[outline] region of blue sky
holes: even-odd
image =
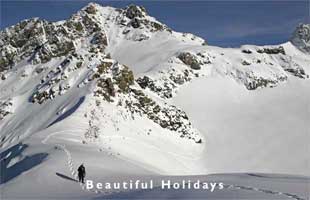
[[[183,32],[190,32],[204,38],[210,45],[227,46],[239,46],[243,44],[255,44],[259,45],[268,44],[276,44],[287,41],[298,23],[310,23],[309,10],[309,0],[303,1],[182,1],[178,1],[94,1],[102,5],[107,5],[122,8],[131,3],[142,5],[147,9],[148,13],[175,30]],[[51,1],[1,1],[1,30],[6,27],[15,24],[25,18],[38,17],[51,21],[56,21],[65,19],[87,4],[90,1],[61,1],[57,0]]]

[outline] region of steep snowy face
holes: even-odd
[[[180,133],[181,137],[192,139],[197,142],[201,140],[193,130],[185,113],[172,106],[163,106],[168,102],[160,103],[165,99],[171,98],[183,84],[201,76],[227,76],[234,79],[251,90],[263,87],[274,87],[279,83],[287,80],[290,76],[296,76],[303,79],[308,78],[309,71],[307,67],[309,60],[304,54],[297,51],[288,43],[276,46],[244,46],[239,49],[227,49],[207,46],[204,40],[191,34],[175,32],[149,15],[144,7],[131,5],[123,9],[118,9],[110,7],[103,7],[97,4],[90,3],[67,20],[54,23],[36,18],[23,21],[0,32],[0,36],[1,116],[1,125],[7,133],[22,132],[25,136],[31,133],[47,127],[55,118],[61,105],[73,106],[75,104],[66,102],[65,96],[70,96],[71,102],[78,102],[80,98],[89,94],[102,95],[104,100],[110,102],[119,94],[125,95],[122,99],[129,97],[136,99],[123,104],[120,99],[119,105],[126,105],[131,111],[143,113],[148,119],[159,125],[164,129]],[[301,25],[295,32],[294,41],[306,45],[301,48],[307,50],[307,44],[309,40],[309,25]],[[47,114],[31,126],[25,125],[36,119],[27,109],[32,108],[34,112]],[[16,123],[9,123],[8,116],[16,117]],[[147,95],[153,95],[162,99],[154,100]],[[47,113],[40,107],[49,107]],[[7,141],[9,137],[3,137],[2,142]],[[27,114],[22,115],[18,114],[18,110]]]
[[[270,46],[260,46],[246,45],[236,49],[207,46],[203,39],[188,33],[178,33],[151,17],[143,7],[131,5],[123,9],[102,6],[91,3],[66,20],[54,23],[36,18],[23,21],[0,32],[0,148],[6,148],[42,130],[49,131],[51,126],[62,124],[66,128],[67,120],[83,129],[85,142],[100,141],[104,134],[120,137],[126,136],[134,141],[142,141],[139,145],[147,148],[151,154],[156,153],[156,159],[169,163],[179,160],[180,169],[191,169],[202,166],[189,161],[194,156],[199,157],[206,143],[200,132],[195,129],[186,113],[175,106],[172,98],[183,85],[191,83],[194,79],[218,76],[229,78],[244,86],[244,89],[253,90],[268,87],[274,87],[294,76],[303,79],[309,78],[310,57],[290,43]],[[124,149],[117,141],[114,146],[119,149],[123,155],[159,169],[170,167],[168,171],[173,172],[174,165],[160,166],[160,162],[154,164],[154,158],[145,158],[144,152],[140,152],[134,142],[127,142]],[[309,41],[306,34],[302,34],[300,41]],[[167,152],[176,159],[171,160]]]
[[[119,45],[123,46],[126,41],[131,42],[135,42],[147,40],[154,38],[158,39],[157,35],[162,34],[170,38],[176,38],[181,41],[195,41],[202,44],[204,40],[191,34],[184,34],[179,38],[179,33],[174,32],[165,25],[159,22],[154,18],[148,15],[145,9],[140,6],[131,5],[123,9],[119,9],[108,7],[103,7],[97,4],[91,3],[75,14],[68,20],[55,23],[48,22],[37,18],[22,21],[14,26],[7,28],[1,32],[0,45],[1,54],[0,61],[1,67],[0,71],[7,69],[23,59],[27,58],[33,63],[44,63],[51,60],[51,58],[67,55],[76,48],[76,41],[80,39],[93,39],[93,42],[100,43],[101,46],[93,50],[99,50],[103,52],[108,43],[110,51],[118,50]]]
[[[310,53],[310,24],[299,24],[299,25],[294,32],[292,37],[290,41],[298,48],[302,51],[308,53]]]
[[[148,16],[144,8],[137,6],[129,6],[124,9],[119,9],[104,7],[91,3],[66,21],[53,23],[35,18],[23,21],[14,26],[7,28],[0,33],[1,55],[0,59],[1,77],[0,83],[1,97],[0,111],[1,146],[5,147],[17,142],[34,133],[49,127],[71,115],[82,105],[95,105],[94,111],[105,103],[106,110],[124,112],[126,116],[123,120],[128,119],[142,118],[148,122],[150,132],[155,128],[157,134],[173,135],[182,140],[187,139],[197,145],[202,142],[201,136],[193,127],[185,112],[172,105],[157,99],[148,94],[137,84],[131,68],[121,64],[110,56],[107,50],[108,46],[125,41],[137,42],[148,39],[158,32],[172,33],[168,27],[158,22],[153,18]],[[105,129],[100,122],[94,127],[93,117],[88,120],[86,116],[84,121],[88,121],[89,129],[94,130]],[[138,126],[139,120],[130,120],[131,127]],[[87,137],[97,138],[98,134],[91,133]],[[107,120],[104,116],[96,117],[102,121]],[[87,116],[87,111],[83,114]]]

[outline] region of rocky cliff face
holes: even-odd
[[[69,19],[61,22],[53,23],[36,18],[25,20],[13,26],[1,31],[0,49],[2,53],[0,61],[1,67],[1,71],[8,69],[23,59],[27,58],[29,62],[34,64],[41,63],[45,63],[56,57],[66,56],[76,50],[76,45],[78,40],[83,38],[92,39],[91,44],[93,44],[93,51],[103,51],[107,43],[107,37],[104,31],[112,25],[116,25],[123,28],[122,35],[128,35],[128,39],[140,41],[148,38],[146,32],[167,31],[171,31],[168,27],[150,18],[143,7],[135,6],[129,6],[125,9],[121,9],[103,8],[96,4],[91,3]],[[145,34],[129,34],[136,29],[144,29]],[[107,14],[112,15],[107,18]]]
[[[290,41],[298,48],[302,51],[308,53],[310,52],[310,24],[299,24],[299,25],[294,32],[292,37]]]

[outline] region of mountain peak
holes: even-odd
[[[310,24],[302,24],[302,23],[298,25],[294,32],[292,37],[290,41],[298,48],[301,50],[301,51],[310,53]]]
[[[139,6],[132,4],[130,5],[125,8],[126,16],[127,17],[130,19],[132,19],[136,17],[140,17],[140,18],[145,16],[147,15],[147,11],[146,10],[143,6]]]
[[[97,9],[103,6],[100,5],[100,4],[92,2],[88,3],[87,5],[82,8],[82,10],[93,9]]]

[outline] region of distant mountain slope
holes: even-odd
[[[302,51],[309,54],[310,52],[310,24],[299,24],[299,25],[294,32],[291,39],[290,40],[292,43],[293,44]]]

